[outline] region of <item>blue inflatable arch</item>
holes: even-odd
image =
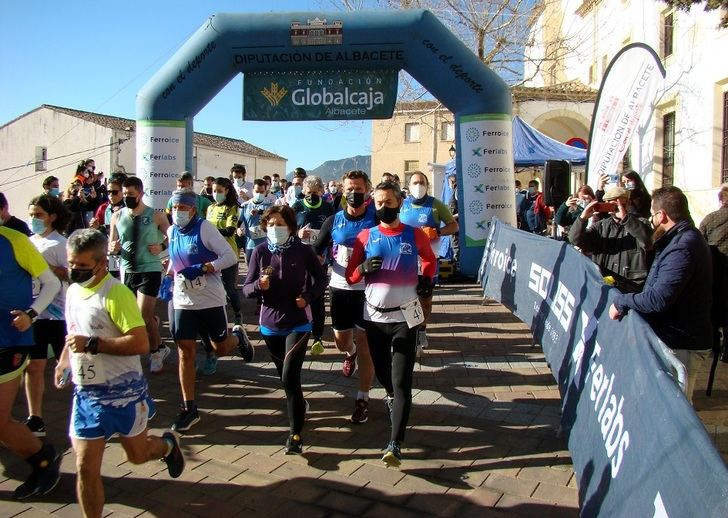
[[[137,95],[137,174],[144,180],[146,200],[156,208],[162,208],[174,187],[176,173],[192,169],[193,118],[216,94],[238,74],[326,70],[406,70],[456,116],[456,136],[462,271],[471,275],[476,274],[485,243],[490,220],[494,215],[511,224],[515,224],[511,122],[511,98],[508,86],[483,63],[428,10],[365,12],[301,12],[254,14],[223,13],[211,16],[203,25],[142,88]],[[337,27],[336,37],[307,43],[293,39],[292,23],[306,24],[317,19]]]

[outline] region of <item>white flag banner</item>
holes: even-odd
[[[622,160],[638,127],[642,125],[651,112],[651,106],[665,78],[665,71],[655,51],[649,46],[643,43],[633,43],[622,48],[613,59],[606,70],[599,92],[592,119],[587,156],[586,172],[589,185],[596,186],[598,178],[602,175],[615,175],[619,164]]]

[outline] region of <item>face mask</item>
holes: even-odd
[[[244,186],[245,182],[245,179],[243,178],[235,178],[234,181],[236,186],[240,188]]]
[[[294,188],[294,194],[296,198],[302,198],[303,196],[302,190],[302,186],[298,185],[295,185]]]
[[[31,231],[35,234],[41,234],[46,233],[47,227],[41,219],[32,217],[29,221]]]
[[[321,200],[320,195],[313,193],[311,194],[310,194],[305,198],[307,202],[311,205],[317,205]]]
[[[634,182],[628,182],[626,183],[625,184],[625,189],[630,191],[635,189],[636,186]]]
[[[124,199],[125,206],[133,210],[138,207],[139,203],[138,199],[134,196],[125,196]]]
[[[364,204],[365,200],[365,193],[355,192],[350,192],[346,194],[346,200],[348,205],[355,209],[359,208]]]
[[[71,268],[69,274],[69,278],[72,283],[76,283],[83,287],[88,287],[92,280],[95,275],[94,272],[94,268],[89,269]]]
[[[278,189],[280,186],[280,182],[278,181],[272,181],[271,186],[274,189]]]
[[[289,229],[285,226],[268,226],[267,229],[267,237],[270,242],[275,245],[281,245],[285,243],[290,237],[290,233]]]
[[[410,189],[410,191],[415,199],[420,199],[426,196],[427,192],[427,188],[425,185],[419,184],[414,184]]]
[[[214,195],[214,199],[216,203],[220,204],[224,202],[226,198],[226,194],[225,193],[217,192]]]
[[[395,208],[387,207],[386,206],[381,208],[376,211],[376,215],[380,221],[386,224],[390,224],[394,222],[397,218],[399,213],[399,207]]]
[[[257,192],[255,193],[254,193],[252,198],[254,203],[261,203],[264,199],[265,196],[264,193],[261,193]]]
[[[531,196],[532,195],[536,193],[536,191],[535,187],[528,187],[528,192]]]
[[[50,189],[48,194],[52,196],[57,197],[60,195],[60,189],[57,187],[55,187]]]
[[[583,209],[584,208],[585,208],[588,203],[586,200],[581,199],[577,201],[577,206]]]
[[[180,228],[186,227],[189,223],[191,219],[190,212],[188,211],[173,210],[172,215],[172,219],[174,224]]]
[[[338,191],[338,188],[336,187],[331,187],[329,190],[329,191],[332,195],[336,195]]]

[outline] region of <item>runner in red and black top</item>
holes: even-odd
[[[387,403],[392,423],[390,442],[382,459],[387,466],[399,466],[401,462],[400,445],[404,437],[412,401],[412,377],[416,354],[416,328],[425,319],[418,297],[431,297],[436,266],[436,260],[424,231],[402,224],[399,220],[399,212],[402,202],[400,187],[393,183],[385,182],[378,185],[374,193],[374,202],[380,225],[363,231],[357,237],[346,270],[346,278],[350,285],[365,280],[365,299],[364,318],[368,342],[377,378],[387,392]],[[422,263],[422,275],[418,277],[418,256]]]

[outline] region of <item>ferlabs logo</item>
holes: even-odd
[[[279,86],[277,82],[271,82],[270,88],[264,87],[260,92],[268,101],[270,105],[274,107],[279,105],[280,101],[285,97],[288,92],[288,90],[284,87]]]

